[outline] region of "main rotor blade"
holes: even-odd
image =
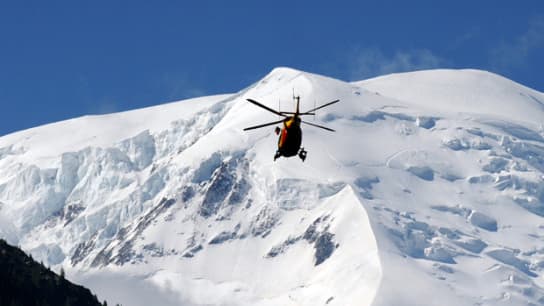
[[[246,99],[247,101],[256,105],[262,108],[280,116],[287,117],[286,115],[282,114],[282,113],[268,107],[252,99]]]
[[[316,111],[314,110],[317,110],[323,108],[327,106],[331,105],[340,101],[338,98],[337,100],[335,100],[331,102],[325,104],[315,108],[307,111],[303,113],[300,114],[303,115]]]
[[[307,112],[303,113],[299,113],[298,115],[315,115],[315,113]],[[283,111],[280,113],[285,114],[294,115],[297,113],[295,112],[283,112]]]
[[[242,129],[245,131],[255,129],[272,125],[277,124],[283,122],[283,118],[282,120],[280,120],[268,123],[263,124],[250,127]]]
[[[329,128],[324,126],[319,125],[304,121],[300,121],[303,123],[316,127],[324,129],[330,131],[335,132],[335,130]]]

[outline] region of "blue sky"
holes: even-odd
[[[472,68],[492,71],[540,91],[544,90],[544,0],[509,1],[281,1],[30,1],[0,0],[0,135],[43,124],[88,114],[99,114],[143,107],[195,96],[236,92],[256,81],[276,66],[286,66],[351,81],[394,72],[436,68]]]

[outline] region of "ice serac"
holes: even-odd
[[[64,268],[67,274],[97,292],[100,298],[125,305],[372,305],[515,305],[544,303],[544,248],[541,243],[544,211],[544,94],[488,72],[469,70],[434,70],[392,75],[351,83],[288,68],[276,68],[262,79],[238,93],[193,99],[132,111],[99,116],[85,116],[0,137],[0,235],[56,269]],[[342,101],[305,120],[334,128],[337,134],[305,125],[303,144],[309,155],[304,163],[295,158],[272,161],[277,141],[273,126],[245,133],[247,126],[278,120],[277,116],[245,101],[249,97],[280,111],[294,111],[293,93],[301,97],[301,111],[338,99]]]

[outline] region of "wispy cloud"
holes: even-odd
[[[457,36],[452,39],[448,46],[449,49],[456,49],[466,47],[467,45],[474,46],[476,40],[481,38],[482,34],[482,28],[479,26],[473,26],[473,27],[469,29],[465,32]]]
[[[398,51],[393,54],[386,54],[381,49],[373,47],[374,48],[367,48],[357,49],[354,53],[352,62],[349,67],[351,80],[359,80],[381,75],[393,73],[436,68],[443,67],[448,62],[427,49],[418,49],[403,51]]]
[[[528,27],[527,31],[510,41],[503,41],[496,47],[490,50],[490,64],[493,69],[502,72],[507,72],[513,69],[526,66],[530,55],[544,48],[544,15],[531,20]]]
[[[164,91],[169,101],[184,99],[202,96],[206,95],[207,93],[205,90],[195,84],[193,80],[185,74],[182,73],[177,75],[169,74],[165,74],[161,77],[159,83],[158,81],[157,87]]]
[[[114,98],[107,96],[103,96],[97,97],[93,94],[93,90],[88,77],[83,74],[79,74],[75,79],[75,93],[77,96],[78,103],[81,103],[81,105],[85,105],[84,112],[86,114],[100,115],[105,114],[113,113],[121,110],[122,109],[119,104]]]
[[[112,99],[108,98],[103,98],[98,100],[90,111],[91,114],[95,114],[98,115],[114,113],[120,111],[120,108],[117,102]]]

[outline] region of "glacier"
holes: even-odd
[[[103,300],[128,305],[544,305],[544,94],[494,74],[477,70],[432,70],[393,74],[356,82],[348,82],[280,66],[239,93],[208,96],[124,112],[65,120],[0,137],[0,236],[55,269],[64,268],[68,277],[92,289]],[[303,125],[303,144],[308,153],[307,161],[281,158],[273,162],[277,140],[272,127],[249,132],[241,129],[278,118],[244,101],[251,97],[271,107],[291,112],[293,91],[301,97],[301,110],[339,98],[341,102],[318,112],[313,120],[337,130],[335,134]]]

